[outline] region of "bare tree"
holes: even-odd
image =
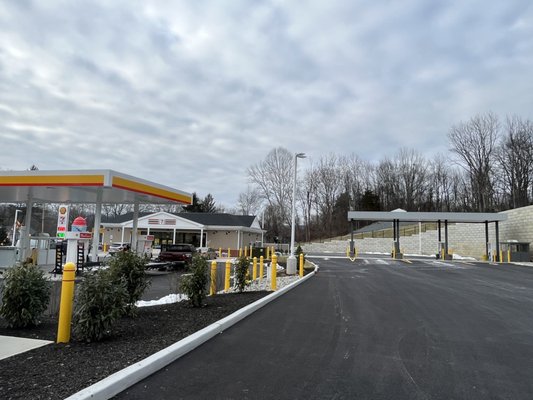
[[[262,199],[261,194],[257,188],[251,186],[247,186],[246,191],[239,194],[237,205],[238,212],[243,215],[257,215],[261,209],[262,203]]]
[[[400,190],[396,167],[394,162],[386,157],[380,161],[375,171],[376,176],[374,193],[378,195],[382,205],[381,209],[389,211],[398,208],[402,206],[401,200],[399,196]]]
[[[131,211],[133,211],[133,209],[132,205],[128,204],[103,204],[102,207],[102,214],[106,216],[108,218],[114,218]]]
[[[322,157],[316,167],[316,176],[317,180],[316,193],[316,199],[318,208],[320,212],[324,230],[324,233],[331,235],[333,231],[333,214],[335,203],[342,190],[343,176],[342,171],[338,164],[338,158],[333,154],[328,155],[330,156]]]
[[[470,184],[474,202],[473,207],[478,211],[487,211],[491,209],[493,201],[493,182],[492,169],[494,164],[496,147],[499,135],[500,125],[497,116],[490,112],[485,114],[475,116],[465,123],[462,122],[452,127],[448,135],[451,145],[451,151],[456,154],[458,163],[468,172]]]
[[[279,147],[270,151],[264,160],[255,165],[248,168],[247,172],[250,182],[256,185],[263,199],[266,200],[268,207],[268,213],[265,213],[265,220],[270,234],[278,236],[283,236],[290,227],[290,221],[292,201],[293,173],[294,163],[293,159],[294,155],[284,148]]]
[[[533,165],[530,163],[533,158],[533,122],[529,120],[522,120],[519,116],[507,117],[505,128],[506,132],[501,142],[497,155],[502,174],[502,178],[505,195],[508,197],[507,206],[513,208],[525,206],[529,204],[529,200],[528,196],[529,190],[532,186],[533,172]]]
[[[407,210],[417,210],[423,204],[427,186],[427,162],[423,156],[417,151],[413,149],[402,148],[397,154],[395,158],[395,166],[397,173],[398,184],[402,201],[402,207]]]
[[[304,218],[305,232],[306,239],[307,241],[311,240],[313,236],[312,227],[312,213],[313,207],[316,207],[316,200],[318,181],[317,173],[312,164],[305,172],[303,183],[299,186],[298,197]]]

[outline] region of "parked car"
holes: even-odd
[[[196,250],[201,256],[209,260],[212,260],[217,258],[217,251],[214,249],[207,247],[198,247]]]
[[[196,248],[190,244],[171,244],[167,245],[163,245],[157,261],[164,262],[168,262],[177,265],[185,266],[189,265],[193,257],[196,252]]]
[[[109,247],[108,252],[111,254],[122,251],[128,246],[129,246],[129,243],[125,242],[113,242]]]

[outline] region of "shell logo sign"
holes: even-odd
[[[60,205],[58,212],[57,230],[56,237],[63,239],[65,238],[65,234],[67,230],[68,222],[69,218],[69,209],[68,205]]]

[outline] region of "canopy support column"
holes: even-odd
[[[26,205],[26,211],[24,227],[23,234],[20,235],[21,251],[21,259],[23,262],[30,256],[31,252],[30,247],[31,225],[32,214],[33,202],[33,198],[31,189],[28,195],[28,199]]]
[[[97,196],[95,210],[94,231],[93,235],[92,244],[91,258],[93,262],[98,261],[98,246],[100,242],[100,231],[101,219],[102,197],[102,190],[100,187],[97,191]]]
[[[445,246],[444,244],[445,256],[444,254],[445,260],[448,256],[449,245],[448,238],[448,220],[445,220]]]
[[[490,260],[489,247],[489,232],[488,221],[485,221],[485,250],[486,260]]]
[[[137,244],[138,232],[138,228],[139,206],[139,202],[135,200],[134,206],[132,230],[131,241],[131,247],[132,251],[136,254],[137,252],[137,248],[138,242]]]
[[[353,257],[355,253],[354,248],[354,223],[353,218],[351,221],[350,219],[351,225],[351,233],[350,250],[350,255]]]
[[[500,251],[499,232],[499,225],[498,221],[495,221],[495,227],[496,245],[496,261],[499,262],[503,260],[500,260],[500,255],[499,257]]]

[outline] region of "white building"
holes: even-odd
[[[154,235],[154,245],[177,243],[190,243],[197,247],[210,247],[216,249],[221,248],[225,249],[229,248],[236,249],[258,243],[263,244],[263,231],[256,216],[223,214],[224,213],[180,213],[176,214],[165,212],[139,213],[138,224],[138,235]],[[113,218],[102,217],[102,243],[123,242],[131,242],[131,237],[133,226],[133,214],[132,212]]]

